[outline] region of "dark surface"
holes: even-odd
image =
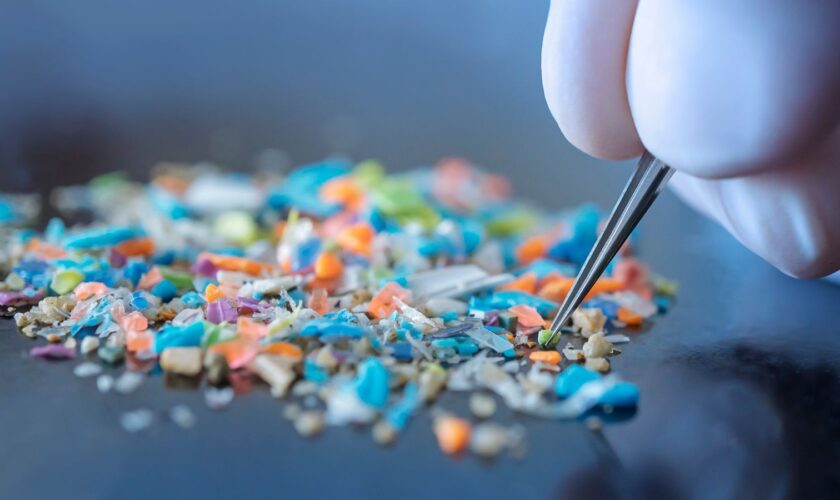
[[[558,495],[573,498],[832,498],[840,489],[840,332],[837,327],[840,287],[786,278],[740,247],[729,236],[666,194],[643,224],[642,255],[656,271],[681,282],[678,304],[646,332],[637,334],[614,361],[614,369],[641,386],[642,401],[635,419],[606,428],[604,442],[579,424],[514,418],[528,427],[529,454],[522,462],[504,458],[492,463],[443,457],[432,438],[428,415],[420,415],[392,449],[378,449],[365,430],[331,429],[312,443],[297,436],[281,415],[282,406],[260,389],[218,414],[205,409],[198,391],[166,390],[158,377],[130,396],[98,394],[92,381],[72,377],[73,362],[50,364],[26,357],[34,343],[18,334],[7,320],[0,323],[0,498],[290,497],[521,498]],[[140,178],[149,164],[160,159],[193,160],[205,158],[247,168],[262,147],[282,148],[296,162],[312,160],[337,149],[358,158],[375,156],[398,168],[433,161],[442,155],[462,154],[513,178],[518,195],[555,209],[588,199],[611,203],[629,170],[588,159],[563,142],[543,103],[539,79],[539,50],[545,3],[433,0],[411,4],[360,0],[356,2],[179,2],[90,2],[82,9],[73,2],[4,2],[0,8],[0,54],[7,63],[0,75],[0,168],[7,190],[45,190],[56,184],[85,181],[92,174],[124,166]],[[121,412],[145,406],[163,412],[182,401],[198,413],[197,427],[184,431],[167,422],[139,435],[128,435],[117,424]],[[443,406],[463,411],[463,400],[452,397]]]

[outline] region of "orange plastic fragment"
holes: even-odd
[[[268,326],[257,322],[246,316],[240,316],[237,320],[237,332],[241,337],[257,340],[268,335]]]
[[[174,194],[183,194],[189,186],[189,182],[186,180],[178,177],[167,175],[160,175],[155,177],[152,182],[156,185]]]
[[[205,289],[204,295],[205,299],[208,303],[216,301],[222,297],[222,293],[219,288],[219,287],[212,283],[207,285]]]
[[[220,269],[231,271],[239,271],[254,276],[258,276],[272,271],[273,267],[271,264],[235,256],[216,254],[207,252],[203,252],[198,256],[197,260],[205,259],[210,261],[213,265]]]
[[[368,309],[370,314],[377,318],[386,318],[398,308],[398,304],[395,298],[397,298],[404,302],[410,301],[411,296],[411,292],[394,282],[388,282],[380,291],[376,296],[371,299]]]
[[[622,322],[630,326],[638,326],[642,324],[644,320],[642,316],[628,309],[623,307],[619,307],[617,311],[617,317],[618,321]]]
[[[126,348],[128,351],[135,352],[151,350],[152,346],[153,338],[152,334],[147,330],[136,331],[134,330],[128,330],[126,333]]]
[[[542,327],[545,325],[545,321],[539,313],[533,307],[520,304],[509,308],[508,311],[516,316],[518,325],[525,328]]]
[[[136,288],[148,290],[152,288],[161,281],[164,279],[159,269],[155,266],[150,269],[140,280]]]
[[[140,331],[148,329],[148,319],[143,314],[138,311],[134,311],[118,319],[118,323],[122,329],[128,332],[131,331]]]
[[[442,417],[435,422],[434,430],[439,446],[444,453],[451,454],[456,454],[464,450],[469,443],[471,432],[471,425],[469,421],[454,417]]]
[[[343,270],[343,264],[340,258],[333,252],[322,252],[315,261],[314,268],[316,278],[329,280],[341,277]]]
[[[529,357],[531,361],[535,362],[539,362],[551,365],[555,365],[559,364],[562,359],[561,353],[555,350],[549,350],[547,351],[534,351],[530,353]]]
[[[249,362],[259,353],[260,347],[258,342],[250,339],[238,338],[214,344],[208,347],[208,351],[214,352],[223,355],[226,359],[231,369],[237,369],[245,365]]]
[[[262,347],[261,352],[264,353],[283,356],[296,360],[303,359],[303,350],[295,344],[288,342],[273,342]]]
[[[603,293],[609,293],[619,291],[624,288],[622,282],[614,278],[600,278],[595,283],[590,291],[585,298],[585,300],[593,297],[596,295]]]
[[[284,234],[287,223],[284,219],[280,221],[276,222],[273,228],[273,232],[275,236],[279,239],[282,238],[283,234]]]
[[[368,223],[360,222],[349,227],[342,231],[338,236],[337,241],[340,246],[345,250],[363,255],[370,255],[371,249],[371,244],[375,235],[374,229]]]
[[[308,307],[322,315],[328,313],[331,309],[326,290],[322,288],[319,288],[312,291],[308,300]]]
[[[546,240],[543,236],[536,236],[528,239],[521,243],[517,248],[515,253],[517,260],[520,264],[526,264],[531,262],[546,255],[548,248],[548,244]]]
[[[498,287],[499,290],[515,290],[522,291],[526,293],[533,294],[536,292],[537,278],[535,273],[526,273],[515,280],[504,284]]]
[[[155,245],[154,240],[150,238],[138,238],[121,242],[113,248],[114,251],[126,257],[137,256],[148,256],[154,254]]]
[[[538,296],[560,303],[569,292],[574,282],[574,278],[571,278],[558,275],[552,279],[546,279],[538,292]]]
[[[327,202],[340,204],[352,209],[358,208],[364,198],[364,194],[352,177],[339,177],[330,180],[321,186],[319,193],[321,199]]]
[[[74,288],[74,295],[77,300],[85,300],[93,296],[100,297],[106,293],[107,287],[104,283],[98,282],[82,282]]]
[[[561,302],[571,289],[574,282],[574,278],[556,276],[558,277],[546,281],[540,289],[538,293],[539,296],[557,302]],[[614,278],[600,278],[595,283],[590,291],[585,298],[585,301],[599,294],[604,293],[616,292],[624,288],[621,282]]]
[[[26,248],[27,251],[35,253],[39,257],[45,260],[57,259],[66,257],[67,253],[63,249],[45,242],[36,238],[33,238],[27,243]]]

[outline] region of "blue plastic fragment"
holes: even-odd
[[[48,243],[57,244],[61,241],[65,233],[65,223],[59,218],[53,217],[48,223],[44,231],[44,238]]]
[[[125,265],[122,271],[124,277],[132,282],[132,286],[136,287],[143,275],[149,271],[148,265],[142,261],[132,260]]]
[[[178,255],[172,250],[168,250],[152,256],[151,261],[152,264],[166,266],[172,265]]]
[[[205,301],[203,297],[198,293],[194,291],[190,291],[181,297],[181,301],[189,308],[197,308],[204,305]]]
[[[336,321],[328,318],[320,318],[308,322],[300,331],[300,336],[321,336],[323,341],[342,338],[360,338],[365,332],[359,325],[347,322]]]
[[[558,396],[562,398],[566,398],[571,396],[576,392],[585,384],[601,377],[597,372],[588,369],[578,364],[572,364],[562,371],[557,377],[555,383],[555,391]]]
[[[619,382],[602,395],[599,401],[600,404],[619,408],[635,407],[638,403],[640,393],[638,387],[634,384],[627,382]]]
[[[369,357],[358,366],[358,372],[354,384],[356,393],[360,400],[372,407],[379,409],[383,408],[387,403],[389,391],[389,373],[385,367],[378,358],[373,357]]]
[[[583,303],[581,307],[586,308],[598,308],[609,319],[616,319],[618,313],[619,305],[613,301],[595,298]]]
[[[204,334],[204,324],[200,320],[183,327],[177,327],[170,324],[163,328],[156,336],[154,342],[154,349],[157,354],[169,347],[185,347],[200,346],[202,338]]]
[[[156,186],[151,185],[147,191],[150,200],[154,208],[165,215],[174,220],[183,219],[190,216],[190,211],[188,207],[176,197],[169,192]]]
[[[512,273],[517,276],[527,273],[534,273],[538,279],[543,279],[554,272],[569,277],[574,277],[577,272],[577,267],[571,264],[558,262],[550,259],[540,258],[525,266],[519,268]]]
[[[129,304],[134,308],[138,310],[144,310],[149,307],[150,304],[148,299],[146,296],[146,292],[142,291],[136,291],[132,293],[132,298]]]
[[[314,264],[321,250],[321,244],[320,240],[316,238],[312,238],[298,245],[296,251],[292,257],[291,262],[291,268],[293,272],[300,272],[310,269]]]
[[[396,342],[388,344],[391,349],[390,353],[395,359],[408,361],[414,359],[413,352],[413,346],[408,342]]]
[[[176,286],[168,280],[164,279],[159,282],[151,289],[151,293],[157,297],[158,297],[165,303],[170,301],[176,296],[177,292]]]
[[[107,227],[103,228],[95,228],[82,231],[64,238],[63,242],[63,246],[68,249],[83,249],[98,248],[115,245],[124,241],[145,236],[145,231],[139,227]]]
[[[303,375],[306,380],[314,382],[318,384],[323,384],[328,381],[329,377],[328,373],[321,367],[312,360],[306,359],[304,363]]]
[[[400,431],[404,429],[408,423],[410,419],[421,403],[419,391],[417,384],[410,382],[405,387],[403,391],[402,398],[388,410],[385,416],[386,421],[392,425],[396,430]]]
[[[555,382],[555,392],[559,397],[564,398],[572,396],[585,384],[600,379],[601,375],[580,365],[575,364],[568,367],[559,374]],[[635,384],[624,382],[618,382],[604,393],[598,400],[598,405],[627,408],[636,406],[639,398],[639,389]]]
[[[502,310],[519,304],[531,306],[543,317],[549,316],[559,305],[552,301],[533,295],[524,292],[512,290],[507,290],[494,293],[486,298],[471,297],[469,305],[472,308],[484,311],[495,310]]]

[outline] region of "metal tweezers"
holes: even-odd
[[[675,170],[645,150],[633,175],[626,185],[611,213],[603,230],[584,263],[574,283],[559,309],[551,325],[552,334],[545,345],[550,345],[574,311],[578,307],[655,200]]]

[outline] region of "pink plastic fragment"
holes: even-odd
[[[30,356],[48,360],[60,360],[73,359],[75,356],[75,350],[67,348],[59,344],[47,344],[47,345],[35,347],[30,350]]]

